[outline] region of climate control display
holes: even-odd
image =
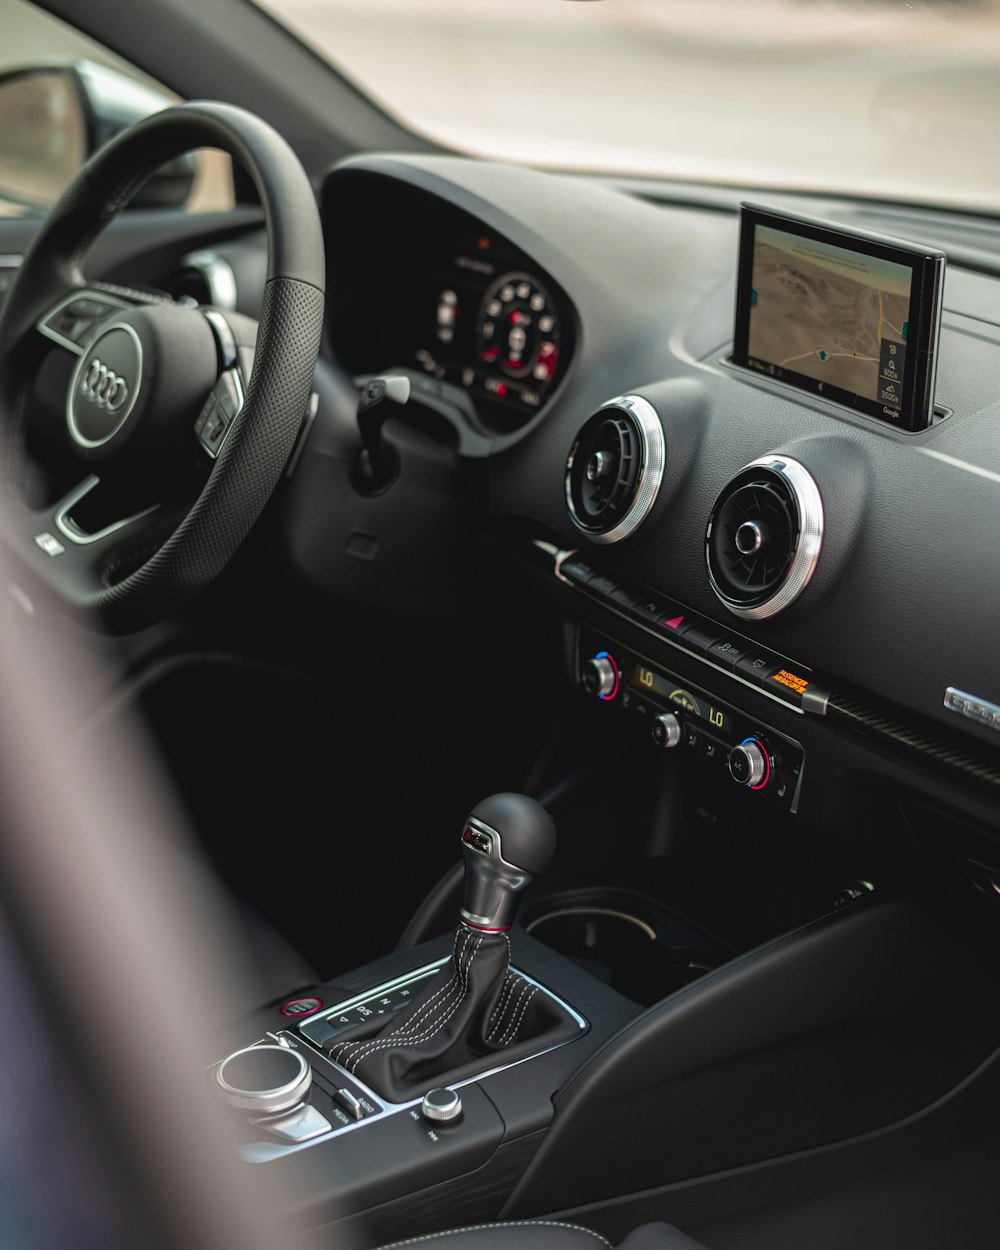
[[[678,748],[721,772],[723,777],[794,812],[803,770],[803,753],[799,744],[656,665],[585,626],[581,626],[578,637],[577,681],[587,693],[628,714],[633,721],[645,721],[652,744],[662,749]]]
[[[724,732],[731,732],[733,728],[732,717],[728,712],[699,691],[695,693],[690,688],[679,683],[667,674],[636,660],[629,665],[627,683],[636,690],[666,701],[678,708]]]

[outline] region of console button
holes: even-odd
[[[750,680],[759,685],[763,685],[766,678],[781,669],[783,665],[783,661],[781,657],[774,653],[752,644],[750,648],[736,663],[736,672],[741,676]]]
[[[630,613],[645,622],[655,622],[664,615],[666,605],[660,598],[643,593],[632,606]]]
[[[363,1113],[364,1117],[376,1115],[381,1109],[377,1106],[361,1092],[359,1090],[356,1096]]]
[[[580,586],[586,586],[594,575],[594,569],[583,560],[577,557],[573,557],[563,561],[560,567],[560,574],[574,584]]]
[[[725,636],[725,631],[717,626],[701,620],[696,619],[683,635],[683,646],[699,654],[704,656],[714,644]]]
[[[364,1118],[364,1112],[359,1101],[349,1089],[341,1088],[334,1091],[333,1096],[334,1100],[354,1122]]]
[[[294,1143],[304,1142],[332,1131],[333,1125],[314,1107],[307,1104],[280,1118],[254,1122],[279,1139]]]
[[[620,703],[623,708],[639,716],[649,718],[651,711],[650,706],[638,695],[627,687],[623,687],[620,696]]]
[[[763,680],[762,684],[764,688],[778,695],[784,700],[797,707],[801,707],[802,699],[810,684],[810,677],[803,672],[789,665],[785,665]]]
[[[736,668],[738,661],[746,655],[751,646],[749,642],[739,641],[730,637],[724,637],[710,646],[707,652],[707,658],[732,670]]]
[[[669,637],[680,638],[687,634],[697,622],[697,618],[687,613],[678,606],[668,603],[662,603],[660,613],[654,621],[657,632]]]
[[[739,784],[755,790],[760,790],[767,786],[772,776],[772,759],[764,743],[758,738],[747,738],[728,753],[728,768],[732,779]]]
[[[682,724],[675,713],[662,713],[654,718],[652,725],[652,734],[654,742],[663,749],[671,749],[678,745],[682,737]]]
[[[427,1122],[435,1124],[442,1124],[452,1122],[459,1118],[462,1114],[462,1104],[460,1095],[457,1091],[441,1088],[429,1090],[423,1100],[421,1108],[422,1115]]]
[[[685,749],[694,754],[698,754],[701,746],[701,734],[694,724],[685,721],[683,731],[683,744]]]
[[[614,591],[618,590],[618,583],[612,578],[604,574],[595,574],[590,580],[587,585],[587,589],[589,593],[603,597],[611,597]]]
[[[712,765],[721,765],[725,764],[728,752],[728,748],[718,740],[706,735],[703,740],[702,749],[702,758]]]
[[[306,997],[304,998],[295,998],[284,1003],[280,1009],[282,1015],[288,1017],[307,1017],[320,1010],[324,1004],[321,999],[314,997]]]
[[[640,592],[634,588],[627,585],[620,585],[612,591],[610,596],[613,602],[627,611],[631,611],[632,607],[640,596]]]

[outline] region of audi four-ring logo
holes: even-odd
[[[126,380],[111,370],[96,357],[90,363],[80,383],[80,393],[98,407],[111,412],[117,412],[128,398],[128,386]]]

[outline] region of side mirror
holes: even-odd
[[[86,61],[20,68],[0,74],[0,197],[31,210],[50,206],[88,158],[117,133],[142,118],[169,106],[171,101],[154,90],[115,70]],[[138,191],[131,204],[143,207],[178,207],[186,202],[194,182],[196,163],[193,153],[166,164]]]

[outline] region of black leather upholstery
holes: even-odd
[[[385,1024],[374,1019],[332,1039],[326,1047],[331,1058],[393,1102],[402,1103],[436,1083],[449,1084],[482,1068],[492,1056],[500,1052],[508,1064],[535,1050],[542,1050],[574,1032],[577,1027],[568,1014],[536,986],[509,971],[510,943],[506,934],[480,932],[461,926],[457,931],[452,956],[415,1000]]]
[[[392,1243],[381,1250],[399,1250],[403,1247],[418,1247],[422,1250],[599,1250],[603,1247],[611,1250],[612,1243],[602,1236],[581,1226],[554,1220],[528,1220],[471,1226]],[[619,1245],[619,1250],[707,1250],[673,1226],[663,1223],[651,1223],[638,1228]]]

